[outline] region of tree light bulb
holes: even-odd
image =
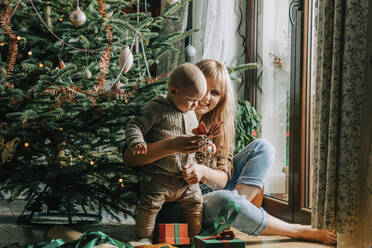
[[[25,142],[24,145],[25,147],[29,147],[30,144],[27,142]]]
[[[28,51],[28,55],[31,56],[32,55],[32,51]]]
[[[93,165],[95,164],[94,161],[90,161],[90,165],[94,166]]]
[[[63,20],[63,18],[59,18],[59,21],[62,22]]]
[[[63,129],[62,126],[61,128],[60,126],[59,131],[61,131],[62,133]]]
[[[126,186],[124,185],[126,184],[122,183],[119,185],[123,188]]]
[[[68,142],[64,141],[61,143],[65,146],[68,144],[66,143]]]
[[[0,46],[2,47],[6,44],[4,42],[0,42]]]
[[[17,36],[16,38],[18,41],[22,39],[22,37],[21,36]]]
[[[124,181],[122,180],[124,179],[120,178],[118,179],[119,183],[122,183]]]
[[[57,67],[56,66],[55,70],[59,70],[61,68]]]
[[[39,63],[39,67],[42,68],[44,67],[44,64],[43,63]]]
[[[81,159],[84,157],[82,155],[78,155],[78,158]]]

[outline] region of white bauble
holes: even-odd
[[[128,72],[131,68],[133,64],[133,55],[128,46],[125,46],[122,50],[119,57],[119,64],[120,68],[123,68],[124,66],[123,72],[124,74]]]
[[[92,76],[92,74],[90,70],[88,69],[86,69],[83,74],[83,77],[86,79],[90,79]]]
[[[192,59],[196,54],[196,50],[193,46],[189,44],[185,49],[185,57],[187,61],[191,61]]]
[[[79,6],[78,8],[70,13],[69,18],[72,23],[76,26],[78,27],[83,25],[86,21],[86,16],[84,12],[80,10]]]

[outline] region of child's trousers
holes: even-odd
[[[178,202],[182,211],[182,217],[188,225],[189,231],[189,236],[192,237],[200,233],[201,229],[202,207],[202,196],[199,184],[188,185],[181,176],[172,176],[157,174],[152,174],[151,180],[141,184],[141,196],[140,203],[137,209],[136,218],[136,234],[138,238],[152,238],[155,225],[156,216],[165,202]]]

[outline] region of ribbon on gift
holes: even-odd
[[[201,247],[202,240],[216,239],[222,241],[224,243],[224,247],[230,247],[228,240],[236,239],[235,235],[233,231],[229,231],[225,230],[226,231],[223,231],[214,236],[211,236],[199,239],[198,246],[199,247]]]

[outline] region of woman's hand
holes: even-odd
[[[196,163],[194,163],[187,166],[182,166],[182,175],[187,184],[197,184],[204,176],[204,169],[203,171],[204,166]]]
[[[198,151],[202,151],[207,141],[205,135],[191,136],[183,135],[185,136],[179,136],[173,137],[169,139],[171,150],[172,148],[175,153],[193,153]]]

